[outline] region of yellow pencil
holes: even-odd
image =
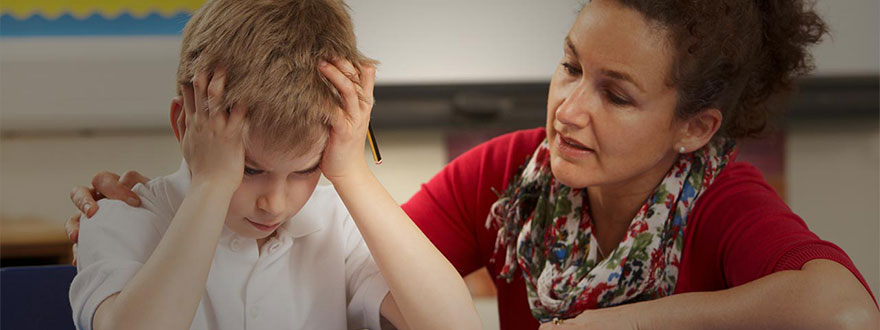
[[[370,122],[368,125],[368,135],[370,146],[374,160],[377,165],[382,163],[382,159],[374,133]]]

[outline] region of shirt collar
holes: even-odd
[[[313,233],[322,229],[325,221],[322,221],[320,200],[317,202],[314,191],[309,199],[297,214],[291,219],[280,226],[276,230],[278,236],[287,236],[293,238],[301,237]],[[168,191],[166,191],[169,201],[176,213],[182,203],[191,184],[191,174],[186,161],[182,159],[180,167],[177,171],[168,176],[169,182]],[[224,225],[222,236],[233,235],[235,234]],[[322,188],[316,187],[317,190]]]

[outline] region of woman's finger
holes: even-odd
[[[127,188],[130,190],[138,183],[144,184],[148,183],[150,179],[136,171],[131,170],[124,173],[122,177],[120,178],[119,182],[122,186]]]
[[[83,186],[77,186],[72,189],[70,193],[70,198],[79,211],[86,215],[89,219],[98,209],[92,190],[87,187]]]
[[[121,184],[119,175],[106,171],[102,171],[93,179],[92,184],[97,193],[99,193],[108,198],[115,200],[121,200],[132,206],[140,206],[140,200],[138,196],[127,187]]]
[[[77,212],[77,213],[71,216],[65,223],[65,227],[68,237],[72,243],[78,243],[78,232],[79,230],[81,213]]]

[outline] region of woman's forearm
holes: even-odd
[[[370,171],[366,171],[364,175],[353,175],[351,179],[334,181],[334,186],[354,219],[380,270],[391,288],[391,293],[408,326],[414,329],[470,329],[482,327],[468,290],[461,277],[452,265],[427,238],[380,184]]]
[[[94,318],[94,329],[189,329],[204,292],[205,285],[219,237],[223,227],[229,203],[234,190],[206,185],[196,185],[191,188],[157,247],[148,260],[118,295],[104,301],[98,309]]]
[[[642,303],[617,307],[632,309],[632,315],[639,315],[640,329],[877,329],[879,321],[877,307],[856,277],[846,268],[832,261],[819,259],[809,262],[800,270],[778,272],[737,287],[715,292],[700,292],[680,294]]]

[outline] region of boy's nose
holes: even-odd
[[[284,188],[275,186],[275,188],[265,193],[258,199],[257,203],[257,207],[271,216],[278,216],[282,214],[285,208],[285,197]]]

